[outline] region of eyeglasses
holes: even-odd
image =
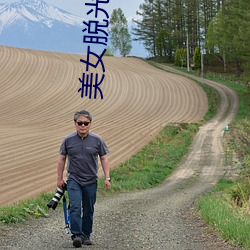
[[[88,126],[90,122],[84,122],[78,121],[80,122],[76,122],[78,126],[83,126],[81,125]]]

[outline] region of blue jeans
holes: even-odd
[[[97,181],[95,183],[84,186],[79,185],[76,181],[70,179],[67,183],[67,190],[69,198],[70,204],[70,223],[71,233],[74,235],[90,235],[92,232],[93,223],[94,209],[94,205],[96,201]]]

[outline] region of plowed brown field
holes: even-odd
[[[103,59],[106,70],[104,82],[100,85],[103,95],[103,100],[98,94],[97,99],[82,98],[78,92],[81,85],[78,79],[86,70],[86,65],[80,62],[86,56],[26,50],[6,47],[0,47],[0,185],[0,205],[12,203],[23,199],[32,197],[44,191],[54,191],[56,184],[56,166],[59,147],[63,137],[74,130],[73,123],[73,113],[78,110],[83,109],[89,110],[93,115],[92,130],[104,138],[110,149],[110,164],[113,168],[139,150],[161,130],[169,122],[192,122],[202,119],[207,110],[207,99],[203,90],[191,80],[153,68],[143,61],[135,58],[125,58],[107,57]],[[90,70],[90,72],[102,74],[100,64],[97,70]]]

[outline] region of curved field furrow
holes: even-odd
[[[95,100],[93,94],[91,99],[87,96],[82,98],[78,90],[82,87],[79,79],[86,70],[86,65],[80,62],[85,56],[35,51],[5,47],[0,47],[0,84],[1,88],[0,95],[0,180],[1,184],[0,195],[0,205],[12,203],[25,198],[30,198],[44,191],[53,191],[56,186],[56,168],[58,151],[63,137],[74,131],[73,114],[76,110],[85,109],[90,111],[93,115],[92,129],[104,138],[110,149],[110,164],[113,168],[142,148],[147,143],[169,122],[193,122],[202,119],[207,110],[207,101],[204,91],[191,80],[156,69],[141,60],[133,58],[103,57],[106,72],[104,81],[100,86],[104,98],[100,99],[100,93]],[[95,69],[90,69],[88,73],[98,74],[99,79],[103,73],[100,65]]]

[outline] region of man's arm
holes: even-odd
[[[57,167],[57,186],[62,189],[64,188],[62,187],[66,184],[65,183],[63,179],[63,173],[65,168],[66,156],[64,155],[59,155]]]
[[[106,155],[104,155],[100,157],[101,163],[103,170],[105,178],[109,178],[110,176],[110,171],[109,167],[108,156]],[[110,187],[110,181],[106,180],[104,182],[104,187],[107,189],[111,188]]]

